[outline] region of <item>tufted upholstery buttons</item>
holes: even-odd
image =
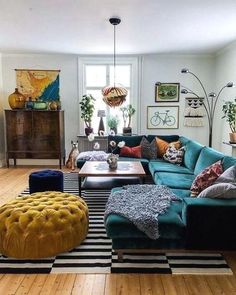
[[[63,192],[63,172],[55,170],[41,170],[43,171],[39,171],[31,173],[29,177],[29,183],[30,193],[46,191],[59,191]]]
[[[60,253],[68,251],[81,243],[87,235],[89,222],[88,213],[88,208],[83,199],[71,194],[53,191],[49,192],[38,192],[28,196],[23,196],[7,204],[3,205],[0,209],[0,253],[9,257],[33,259],[54,256]]]

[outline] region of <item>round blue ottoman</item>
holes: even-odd
[[[64,185],[63,176],[63,172],[55,170],[41,170],[43,171],[39,171],[31,173],[29,177],[29,186],[30,194],[35,193],[33,192],[53,191],[58,191],[63,192]]]

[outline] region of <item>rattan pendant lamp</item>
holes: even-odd
[[[114,52],[113,56],[114,74],[114,85],[107,86],[102,89],[103,100],[108,106],[112,107],[116,107],[122,105],[125,100],[128,93],[127,89],[119,84],[119,87],[116,83],[116,27],[119,23],[120,25],[121,19],[119,18],[110,18],[109,21],[114,27]]]

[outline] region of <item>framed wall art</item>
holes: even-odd
[[[155,84],[155,102],[178,102],[179,100],[179,94],[180,84],[178,83],[161,83],[159,82]]]
[[[147,129],[178,129],[179,127],[179,106],[147,106]]]
[[[22,69],[15,69],[16,73],[16,82],[18,90],[28,98],[30,97],[33,101],[37,100],[48,101],[59,101],[59,76],[60,70],[44,70]]]

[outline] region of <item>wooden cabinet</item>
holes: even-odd
[[[9,168],[9,159],[14,159],[14,165],[16,165],[16,159],[58,159],[60,168],[65,159],[64,121],[64,111],[31,110],[5,110],[5,119],[7,148],[6,155],[7,164]]]
[[[93,151],[94,149],[93,147],[96,141],[97,142],[101,145],[100,146],[99,150],[107,151],[108,145],[108,137],[106,136],[95,136],[95,137],[94,141],[90,142],[87,137],[88,136],[82,135],[77,135],[78,141],[78,147],[80,152],[89,151]]]

